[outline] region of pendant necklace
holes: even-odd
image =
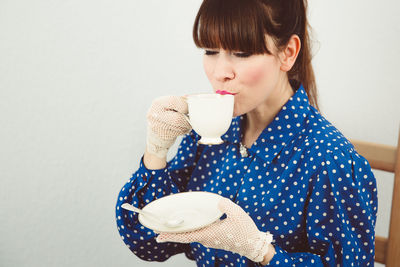
[[[242,157],[248,157],[248,154],[247,149],[242,143],[241,141],[240,143],[240,153]]]

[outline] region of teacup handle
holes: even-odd
[[[186,114],[182,114],[189,124],[191,125],[190,119],[188,115]]]
[[[189,124],[191,125],[190,119],[188,114],[183,114],[182,112],[182,114]],[[187,96],[189,95],[184,95],[183,98],[187,105],[188,105]]]
[[[191,125],[190,119],[188,115],[189,114],[185,114],[178,111],[174,109],[168,109],[171,111],[177,112],[178,113],[182,115],[183,115],[184,119]]]

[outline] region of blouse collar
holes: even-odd
[[[301,85],[295,93],[280,110],[272,122],[265,128],[257,139],[247,151],[251,154],[255,154],[265,159],[267,162],[271,162],[274,157],[280,152],[282,148],[304,129],[303,125],[306,117],[310,110],[310,105],[308,97],[303,86]],[[243,133],[245,118],[246,114],[233,118],[231,125],[226,134],[222,136],[222,139],[227,142],[234,144],[239,144],[243,138]]]

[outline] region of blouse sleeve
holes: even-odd
[[[311,266],[374,266],[374,252],[375,228],[377,208],[377,200],[376,181],[368,162],[354,150],[343,152],[338,150],[327,154],[322,162],[320,170],[312,179],[309,198],[305,213],[307,237],[305,247],[309,248],[305,252],[289,253],[282,249],[279,245],[275,244],[276,253],[270,262],[268,266]]]
[[[142,208],[149,203],[154,200],[170,194],[177,193],[184,190],[192,171],[196,164],[196,156],[199,151],[197,143],[197,136],[192,132],[184,136],[180,144],[176,155],[167,165],[164,169],[154,170],[147,169],[143,163],[143,156],[140,162],[140,167],[123,187],[119,194],[116,206],[116,218],[118,231],[123,241],[133,253],[143,260],[150,261],[164,261],[176,254],[184,252],[188,258],[192,259],[190,254],[188,244],[167,243],[161,244],[155,241],[156,234],[150,229],[140,224],[137,213],[128,211],[119,207],[124,203],[129,203],[137,207]]]

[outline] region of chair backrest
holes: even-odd
[[[355,147],[358,153],[367,159],[373,169],[386,171],[394,173],[394,181],[391,212],[390,217],[389,234],[388,238],[379,236],[375,236],[375,261],[384,264],[388,267],[400,266],[400,131],[397,147],[360,141],[356,140],[350,140]]]

